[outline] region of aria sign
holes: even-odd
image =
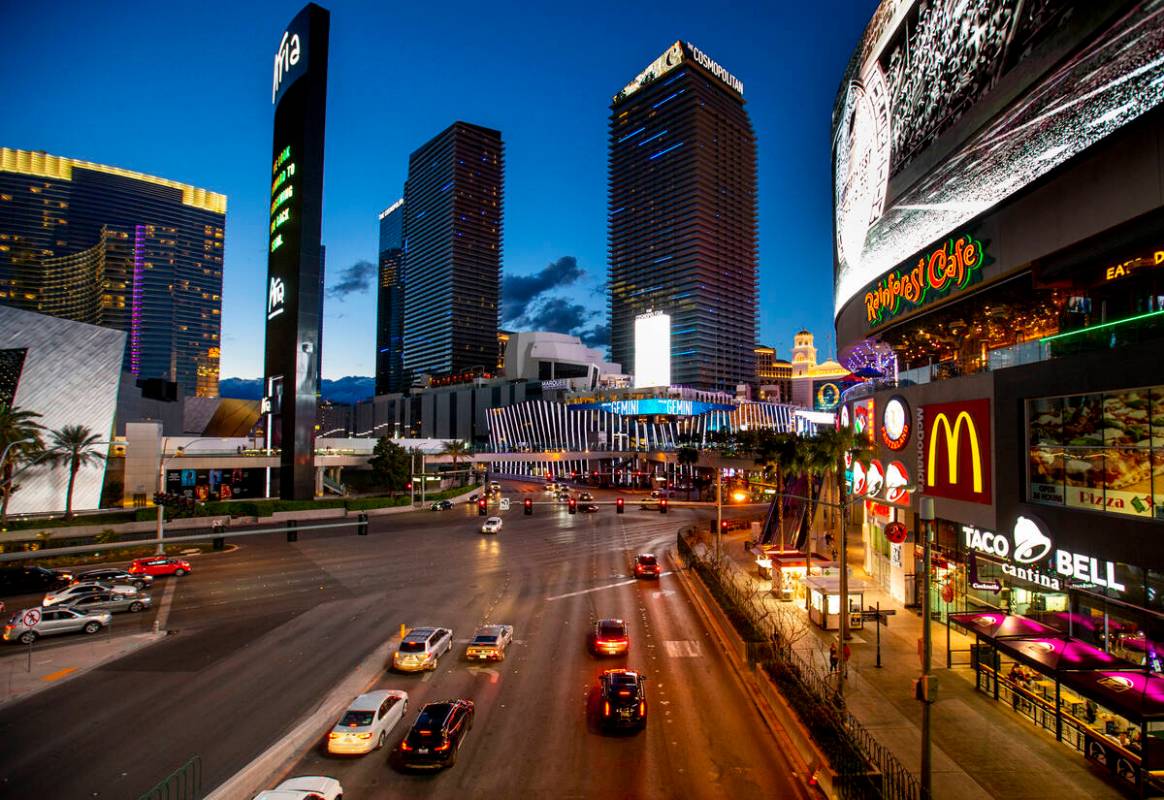
[[[1055,549],[1051,538],[1037,520],[1019,515],[1016,520],[1011,536],[982,530],[970,525],[962,525],[963,544],[967,549],[1002,561],[1004,574],[1057,591],[1061,589],[1060,578],[1067,579],[1119,592],[1125,592],[1127,587],[1116,578],[1116,564],[1110,561],[1102,562],[1094,557],[1061,549]]]
[[[901,314],[914,310],[955,290],[961,290],[981,279],[981,269],[986,262],[987,256],[983,243],[966,233],[947,241],[927,254],[920,254],[914,267],[907,272],[895,269],[880,280],[865,296],[866,321],[869,328],[878,326]]]

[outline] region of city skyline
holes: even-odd
[[[530,21],[513,8],[459,10],[465,29],[456,28],[439,51],[423,45],[434,22],[420,8],[387,14],[366,3],[333,8],[332,89],[329,97],[323,240],[328,252],[323,363],[325,377],[375,374],[375,270],[360,267],[377,261],[377,231],[371,220],[400,195],[411,150],[458,118],[501,129],[507,140],[507,202],[503,280],[537,276],[564,258],[577,260],[568,294],[554,283],[523,308],[528,327],[589,330],[608,324],[602,287],[607,273],[605,163],[609,98],[639,69],[675,38],[689,39],[746,82],[759,151],[760,217],[760,341],[787,351],[792,331],[804,326],[823,331],[832,324],[827,292],[831,276],[828,134],[831,104],[852,47],[874,2],[835,2],[831,22],[806,11],[776,23],[775,10],[728,15],[691,4],[662,21],[647,12],[613,8],[582,14],[555,13]],[[62,35],[36,45],[16,41],[0,58],[0,75],[43,75],[50,65],[65,65],[52,93],[41,93],[33,83],[7,80],[0,94],[6,105],[26,110],[0,121],[0,141],[6,146],[46,151],[173,178],[223,193],[230,199],[224,272],[222,376],[251,377],[261,374],[263,271],[266,248],[266,154],[270,120],[270,42],[293,7],[278,3],[231,10],[233,25],[208,46],[201,32],[206,12],[183,7],[126,14],[115,23],[79,3],[49,8],[13,8],[13,24],[60,30]],[[93,87],[131,82],[143,93],[168,91],[183,104],[213,95],[222,116],[187,125],[182,109],[159,108],[149,130],[119,121],[131,100],[97,101]],[[473,68],[482,41],[508,40],[491,90],[457,86],[458,76]],[[80,66],[68,56],[92,39],[117,36],[123,57]],[[111,125],[55,126],[53,110],[63,103],[85,119],[108,114]],[[578,46],[592,53],[584,69],[553,67]],[[383,57],[383,34],[404,28],[418,33],[393,39],[392,57]],[[755,17],[770,18],[773,39],[755,39]],[[394,80],[404,62],[421,81]],[[202,53],[195,68],[171,52]],[[788,152],[815,152],[817,157],[788,159]]]

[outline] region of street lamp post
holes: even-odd
[[[721,559],[722,535],[722,472],[718,464],[716,467],[716,562],[718,567]]]
[[[932,785],[931,708],[935,687],[930,673],[932,664],[931,598],[930,583],[934,511],[933,498],[923,497],[919,499],[919,515],[923,523],[924,531],[923,558],[923,636],[921,690],[918,694],[922,704],[921,800],[930,800]]]
[[[839,639],[837,650],[839,669],[838,667],[837,695],[843,695],[847,664],[845,656],[846,641],[850,638],[849,627],[849,590],[847,555],[847,543],[849,512],[849,505],[845,500],[843,463],[836,479],[838,489],[840,528],[839,544],[840,548],[840,573],[839,584],[840,600]]]

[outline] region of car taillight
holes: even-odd
[[[603,712],[604,716],[610,716],[611,709],[609,701],[604,701],[604,707]]]
[[[364,733],[357,734],[357,738],[363,740],[367,740],[372,738],[372,733],[368,732]]]
[[[630,691],[622,690],[618,692],[619,696],[625,697],[629,697],[631,695]]]
[[[639,715],[641,716],[645,716],[645,702],[640,702],[639,707]]]
[[[4,630],[4,635],[6,636],[11,633],[14,629],[14,625],[5,625]]]
[[[443,743],[433,748],[435,752],[436,751],[441,752],[448,750],[450,746],[450,742],[446,739]]]
[[[402,751],[410,751],[413,749],[408,743],[407,739],[401,741],[400,747]]]
[[[332,732],[328,734],[328,740],[335,740],[340,738],[341,734],[336,732]]]

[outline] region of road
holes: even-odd
[[[342,779],[348,798],[387,797],[420,790],[427,797],[545,796],[582,797],[739,797],[800,796],[791,768],[701,624],[673,575],[648,584],[628,578],[635,552],[664,549],[694,512],[615,514],[611,506],[589,516],[541,506],[533,517],[523,517],[518,500],[497,537],[481,536],[472,508],[373,519],[370,535],[304,533],[294,545],[277,536],[251,538],[236,552],[200,558],[193,575],[180,579],[167,626],[174,634],[153,646],[0,711],[0,797],[135,798],[195,753],[202,757],[205,790],[220,784],[284,735],[368,654],[387,645],[401,623],[451,626],[461,641],[483,620],[513,623],[517,639],[508,659],[491,672],[447,656],[430,676],[383,675],[374,685],[408,690],[411,697],[408,725],[423,702],[457,696],[477,701],[477,720],[454,769],[435,775],[403,774],[387,766],[387,749],[359,759],[333,759],[314,749],[304,754],[295,774],[327,773]],[[586,701],[601,667],[625,664],[647,672],[650,719],[646,731],[636,736],[604,736],[587,722]],[[585,650],[585,632],[595,617],[620,616],[631,624],[632,648],[626,661],[596,662]],[[394,746],[406,730],[402,724],[390,740]]]

